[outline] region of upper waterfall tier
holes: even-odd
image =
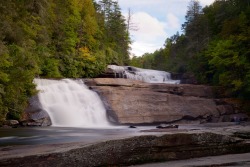
[[[81,80],[77,81],[69,79],[58,80],[38,79],[33,80],[37,85],[37,89],[40,91],[38,95],[41,103],[44,110],[48,112],[52,122],[52,126],[73,127],[106,127],[111,126],[107,120],[106,115],[106,111],[102,102],[98,95],[94,92],[88,89],[85,85]]]
[[[149,83],[160,83],[175,84],[179,84],[180,82],[180,80],[172,80],[171,78],[171,74],[168,72],[155,70],[138,68],[130,66],[122,66],[112,65],[108,65],[108,68],[113,70],[117,76],[117,78],[125,78],[137,80],[143,81]]]

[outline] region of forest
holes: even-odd
[[[169,71],[182,74],[185,73],[194,74],[199,84],[204,84],[220,86],[224,87],[226,91],[230,96],[242,99],[250,99],[250,16],[250,0],[215,0],[214,3],[209,6],[202,8],[198,0],[191,0],[188,6],[185,18],[187,19],[182,25],[182,32],[177,32],[176,34],[165,40],[164,47],[152,53],[147,53],[140,57],[133,57],[130,64],[138,67]]]
[[[195,75],[199,83],[219,86],[223,86],[233,97],[244,99],[250,99],[250,0],[215,0],[213,4],[202,8],[198,0],[191,0],[186,13],[186,21],[182,26],[182,30],[166,40],[164,46],[153,53],[147,53],[140,57],[134,57],[130,59],[130,46],[131,42],[128,23],[122,14],[118,2],[113,0],[67,0],[0,0],[0,106],[0,123],[7,119],[15,119],[20,120],[27,105],[29,98],[37,93],[33,81],[35,77],[48,78],[78,78],[95,77],[102,73],[108,64],[129,65],[178,73],[190,73]]]
[[[112,0],[103,0],[96,2],[92,0],[0,0],[0,77],[0,122],[6,119],[21,119],[23,112],[27,106],[29,98],[37,92],[33,83],[34,77],[51,78],[78,78],[93,77],[99,74],[106,68],[107,64],[112,64],[127,65],[129,61],[129,48],[130,40],[125,19],[117,2]]]

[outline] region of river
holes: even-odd
[[[149,126],[145,126],[134,128],[130,128],[123,126],[116,126],[118,127],[106,128],[82,128],[60,127],[43,127],[21,128],[0,128],[0,146],[21,145],[33,145],[50,144],[69,143],[78,142],[91,143],[103,141],[112,139],[116,139],[131,136],[142,135],[141,129],[142,130],[154,128]]]

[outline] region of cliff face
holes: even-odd
[[[149,84],[133,80],[118,78],[115,79],[111,78],[97,78],[84,81],[88,86],[99,94],[104,102],[110,120],[115,123],[130,124],[158,123],[163,122],[167,123],[179,121],[186,123],[195,121],[196,123],[205,122],[214,122],[243,120],[247,119],[247,115],[236,113],[233,105],[228,103],[221,99],[215,99],[215,93],[213,87],[201,85],[163,84]]]
[[[129,79],[117,78],[97,78],[93,79],[84,79],[85,84],[91,89],[97,92],[100,96],[106,108],[108,117],[111,122],[115,124],[140,124],[163,123],[170,123],[174,122],[183,123],[193,123],[216,122],[225,122],[246,120],[248,119],[247,115],[241,112],[239,104],[227,99],[217,98],[218,88],[215,92],[215,88],[209,86],[201,85],[177,84],[151,84]],[[27,109],[26,114],[25,121],[21,122],[21,125],[26,126],[47,126],[51,125],[49,115],[43,110],[37,97],[30,98],[30,105]]]

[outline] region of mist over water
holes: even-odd
[[[102,102],[97,93],[90,90],[87,87],[81,80],[77,80],[66,79],[60,80],[38,79],[33,80],[37,85],[37,90],[41,91],[37,94],[42,105],[43,109],[47,111],[50,117],[52,122],[52,126],[71,127],[90,127],[103,128],[111,126],[107,119],[106,115],[106,111],[104,106]]]

